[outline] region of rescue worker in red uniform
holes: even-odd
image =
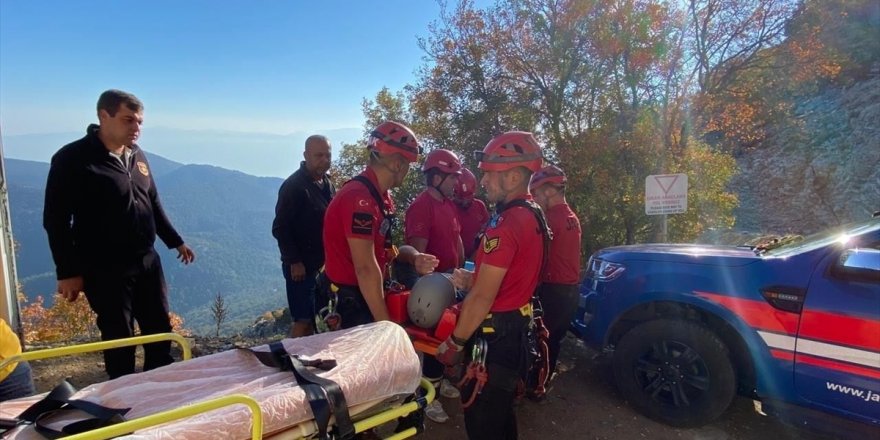
[[[565,193],[567,180],[564,172],[560,168],[551,165],[543,168],[533,175],[530,184],[530,191],[535,200],[543,209],[553,237],[549,247],[549,255],[542,275],[539,296],[543,309],[543,320],[549,332],[549,364],[548,379],[555,372],[561,343],[577,308],[578,300],[578,287],[580,278],[581,242],[582,233],[580,221],[567,203]]]
[[[489,214],[485,204],[481,199],[475,199],[476,179],[473,173],[466,168],[462,168],[462,172],[458,179],[458,183],[455,187],[453,200],[456,206],[457,217],[461,228],[461,238],[464,250],[464,256],[466,260],[472,259],[478,243],[478,236],[489,220]]]
[[[457,218],[455,206],[451,200],[462,168],[460,159],[450,150],[438,149],[428,153],[422,168],[425,178],[426,188],[419,194],[406,211],[405,222],[405,238],[407,243],[419,251],[436,256],[439,261],[436,270],[440,272],[450,272],[455,268],[462,266],[464,253],[460,236],[461,228]]]
[[[463,361],[465,344],[477,344],[480,338],[487,344],[485,360],[488,377],[481,391],[464,411],[466,432],[471,439],[517,439],[516,419],[513,407],[517,386],[525,375],[527,335],[531,322],[531,300],[539,280],[539,272],[544,256],[544,233],[537,215],[541,215],[528,190],[531,175],[540,169],[542,164],[541,149],[532,133],[515,131],[505,133],[491,140],[482,151],[475,154],[484,173],[481,182],[489,201],[496,204],[496,212],[490,220],[476,253],[475,272],[457,269],[452,278],[457,288],[468,291],[452,335],[438,346],[436,358],[447,366],[455,367]],[[461,391],[463,403],[473,393],[465,386]]]
[[[435,149],[428,154],[422,167],[426,187],[415,199],[406,211],[405,222],[405,236],[406,242],[420,252],[424,252],[436,256],[438,260],[437,272],[449,272],[463,265],[464,260],[463,256],[464,252],[460,236],[461,228],[457,219],[456,208],[451,199],[462,169],[461,162],[457,155],[451,151],[443,149]],[[423,376],[434,383],[440,393],[446,397],[455,398],[459,397],[459,392],[446,380],[442,380],[444,367],[431,356],[424,356],[423,361]],[[443,423],[450,419],[438,398],[426,407],[426,415],[434,422]]]
[[[328,313],[318,313],[316,320],[326,319],[329,313],[341,318],[340,329],[390,318],[384,299],[384,284],[389,264],[398,254],[391,241],[395,207],[388,190],[402,185],[412,163],[417,161],[421,148],[415,135],[409,128],[398,122],[386,121],[372,131],[368,141],[369,163],[365,171],[348,182],[339,190],[327,208],[324,221],[323,242],[326,256],[325,271],[319,278],[319,287],[316,292],[316,313],[329,304],[331,298],[336,300]],[[406,254],[408,263],[413,263],[418,273],[429,273],[438,262],[432,255],[415,252]]]

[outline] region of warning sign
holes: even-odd
[[[675,214],[687,212],[687,200],[688,180],[686,174],[666,174],[664,175],[651,175],[646,178],[645,183],[645,211],[646,215]]]

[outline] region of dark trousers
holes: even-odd
[[[166,286],[159,256],[153,251],[123,270],[89,273],[84,276],[84,289],[91,308],[97,315],[97,324],[103,341],[134,336],[134,326],[136,321],[142,335],[171,332]],[[135,347],[124,347],[104,351],[105,369],[111,379],[135,372]],[[164,341],[144,345],[144,371],[150,370],[172,363],[173,359],[170,354],[170,342]]]
[[[33,383],[31,369],[27,361],[23,361],[18,363],[16,367],[7,377],[0,381],[0,402],[25,397],[30,396],[36,393],[34,382]]]
[[[549,366],[548,377],[555,371],[562,341],[568,329],[577,309],[578,299],[578,285],[569,285],[546,283],[541,285],[539,295],[544,314],[544,323],[549,332],[548,348],[549,352]]]
[[[336,293],[337,299],[336,312],[341,316],[341,323],[340,328],[345,329],[360,325],[371,323],[374,319],[364,298],[359,289],[354,286],[335,285],[337,290]],[[326,276],[325,272],[320,272],[317,278],[317,286],[315,290],[315,305],[314,305],[316,316],[322,308],[327,307],[331,293],[331,282]]]
[[[482,391],[471,406],[464,410],[465,426],[468,437],[473,440],[495,439],[502,440],[516,439],[518,435],[516,418],[513,406],[518,384],[524,378],[526,351],[526,335],[529,319],[516,312],[494,313],[491,319],[491,325],[495,331],[482,336],[488,343],[487,363],[488,380]],[[472,385],[466,385],[461,391],[463,402],[472,395]]]

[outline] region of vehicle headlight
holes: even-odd
[[[588,276],[596,281],[603,282],[611,281],[617,278],[625,271],[625,265],[608,261],[599,258],[591,257],[588,263]]]

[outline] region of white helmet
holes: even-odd
[[[432,328],[437,325],[445,309],[455,301],[455,289],[450,275],[436,272],[421,277],[412,288],[407,303],[407,310],[410,321],[422,328]]]

